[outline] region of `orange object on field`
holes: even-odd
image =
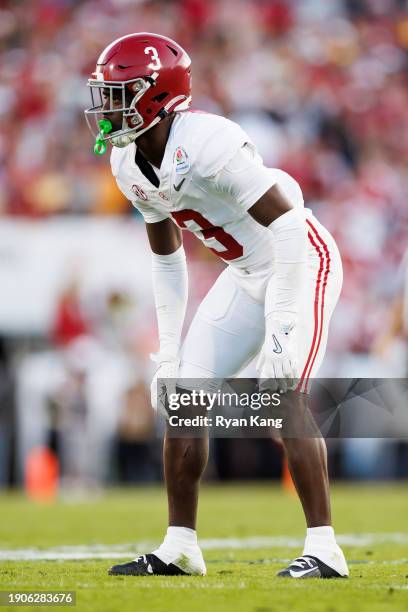
[[[289,470],[288,463],[288,462],[285,456],[283,459],[282,470],[282,485],[284,490],[289,493],[293,495],[296,495],[296,489],[292,478]]]
[[[25,468],[25,485],[28,496],[37,501],[48,502],[54,500],[57,494],[59,475],[59,462],[54,452],[45,447],[36,447],[30,451],[27,458]]]

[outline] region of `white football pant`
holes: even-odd
[[[191,324],[182,347],[179,377],[183,379],[219,379],[236,376],[256,355],[260,350],[265,338],[264,304],[253,299],[241,286],[231,270],[227,268],[221,274],[200,305]],[[297,330],[299,350],[298,362],[301,375],[299,387],[301,391],[308,392],[308,379],[316,377],[325,353],[330,320],[341,291],[343,274],[341,259],[336,243],[328,231],[311,215],[307,220],[309,241],[307,275],[301,293],[301,302]],[[273,283],[273,271],[270,278]]]

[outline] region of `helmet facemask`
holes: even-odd
[[[122,148],[135,141],[139,135],[160,121],[162,117],[158,116],[143,130],[144,120],[138,111],[136,105],[150,87],[154,86],[158,74],[154,73],[151,77],[144,78],[140,77],[126,81],[105,81],[92,78],[87,81],[91,94],[92,106],[84,111],[88,126],[95,137],[99,142],[108,141],[114,146]],[[108,119],[115,113],[122,113],[122,124],[121,128],[107,134],[100,131],[98,122],[103,119]],[[121,102],[120,106],[114,106],[114,100],[119,98]],[[109,100],[109,105],[105,104]]]

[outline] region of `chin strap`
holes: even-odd
[[[135,141],[138,135],[134,132],[129,132],[131,133],[116,135],[118,136],[113,136],[109,138],[109,142],[114,146],[119,148],[123,148]]]
[[[129,131],[128,133],[122,134],[116,136],[112,136],[109,140],[114,147],[122,148],[133,142],[141,135],[153,127],[163,119],[158,115],[147,127],[141,130]]]

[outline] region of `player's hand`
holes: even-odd
[[[284,319],[281,317],[271,315],[267,318],[266,325],[266,332],[265,341],[259,358],[257,363],[257,367],[260,379],[266,379],[261,384],[261,388],[266,388],[272,391],[278,391],[285,393],[286,391],[295,389],[298,381],[299,375],[296,356],[297,354],[296,322],[292,319]]]
[[[155,411],[159,410],[164,416],[168,417],[168,413],[166,407],[168,404],[168,398],[172,393],[176,393],[176,383],[179,369],[180,361],[178,357],[158,353],[155,355],[151,355],[152,360],[156,362],[157,367],[152,380],[151,387],[151,403]],[[161,379],[166,379],[166,381],[162,381]]]

